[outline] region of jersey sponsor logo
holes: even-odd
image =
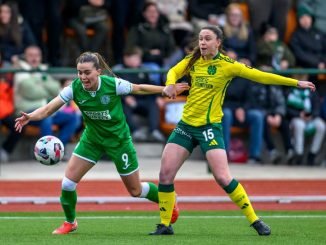
[[[208,77],[198,76],[200,77],[196,77],[195,79],[194,86],[207,89],[212,89],[213,87],[213,85],[208,83],[208,79],[209,81]]]
[[[103,95],[100,99],[101,103],[107,105],[105,104],[109,104],[110,100],[110,96],[108,95]]]
[[[178,127],[174,129],[174,132],[181,135],[185,136],[190,139],[192,139],[192,136],[180,128]]]
[[[209,143],[209,147],[210,146],[218,145],[217,141],[214,139]]]
[[[83,111],[90,119],[95,120],[111,120],[111,117],[109,113],[109,110],[104,110],[106,111]]]
[[[210,65],[207,69],[207,73],[210,75],[212,75],[216,74],[217,69],[216,66]]]

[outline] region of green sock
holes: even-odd
[[[76,215],[76,210],[75,212],[77,200],[77,195],[76,191],[68,191],[62,190],[62,195],[61,193],[60,201],[66,217],[66,221],[73,223],[75,221]]]
[[[158,188],[154,183],[148,182],[150,188],[148,193],[146,197],[149,200],[153,202],[158,203]]]

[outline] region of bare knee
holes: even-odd
[[[232,180],[232,177],[231,176],[223,175],[219,175],[215,176],[215,179],[218,184],[223,188],[229,185]]]
[[[174,171],[173,171],[169,169],[161,169],[159,176],[159,180],[160,184],[172,184],[174,180],[175,175]]]
[[[140,197],[141,193],[141,188],[135,187],[131,187],[133,188],[128,189],[128,191],[130,195],[130,196],[135,197]]]

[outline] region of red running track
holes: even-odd
[[[317,196],[326,195],[326,180],[245,180],[241,182],[250,196],[285,196],[289,195],[293,196],[312,195]],[[43,196],[52,197],[59,197],[61,190],[61,181],[0,181],[0,197],[19,197],[34,196],[39,197]],[[129,196],[121,181],[83,181],[77,186],[78,196]],[[175,182],[175,188],[179,196],[226,196],[225,192],[212,180],[184,180]],[[157,205],[149,203],[114,203],[98,204],[84,203],[77,206],[78,211],[98,211],[121,210],[157,210]],[[263,203],[257,202],[253,204],[256,210],[326,210],[326,202],[307,202],[285,203]],[[0,204],[0,212],[25,211],[61,211],[61,204],[34,204],[24,203],[22,204]],[[238,210],[238,208],[232,203],[179,203],[180,210]]]

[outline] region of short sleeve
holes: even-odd
[[[115,78],[116,88],[116,94],[119,95],[126,95],[131,93],[132,91],[132,83],[131,83],[128,81],[124,80],[120,78]]]
[[[63,102],[67,103],[71,100],[73,99],[73,91],[71,85],[70,85],[66,87],[60,92],[59,96],[63,101]]]

